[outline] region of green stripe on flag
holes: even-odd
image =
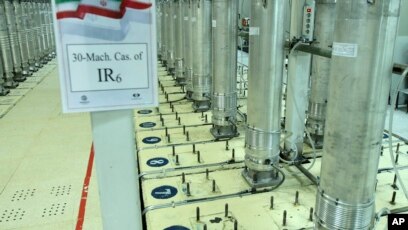
[[[55,0],[55,3],[58,4],[64,3],[75,2],[80,2],[80,0]]]
[[[55,3],[58,4],[64,3],[75,2],[79,2],[82,0],[55,0]],[[110,0],[108,1],[116,2],[120,2],[123,0]],[[100,1],[95,1],[98,2]]]

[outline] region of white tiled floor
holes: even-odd
[[[13,108],[0,119],[0,229],[75,229],[77,219],[83,184],[89,157],[92,139],[89,118],[89,114],[79,114],[65,115],[61,114],[61,110],[57,71],[55,65],[48,66],[51,71],[40,84],[26,94]],[[88,201],[85,216],[84,229],[102,229],[100,217],[98,195],[95,174],[93,171],[88,197]],[[20,213],[15,214],[18,209]]]

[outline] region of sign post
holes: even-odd
[[[91,112],[92,128],[94,143],[96,168],[98,179],[101,208],[104,229],[142,229],[142,224],[138,174],[135,142],[133,108],[158,107],[157,78],[156,21],[155,0],[54,0],[53,3],[57,49],[63,112]]]

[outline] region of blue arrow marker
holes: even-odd
[[[175,196],[177,194],[178,190],[174,187],[168,185],[164,185],[156,188],[152,190],[151,194],[154,198],[159,199],[168,199]]]
[[[156,126],[156,123],[152,122],[143,122],[145,123],[141,123],[139,126],[142,128],[151,128]]]
[[[136,113],[141,114],[148,114],[152,113],[152,110],[140,110]]]
[[[161,140],[161,138],[157,137],[147,137],[143,139],[142,142],[146,144],[155,144],[160,142]]]

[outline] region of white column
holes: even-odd
[[[133,110],[117,110],[119,111],[95,112],[91,113],[93,137],[94,141],[95,159],[98,182],[103,224],[103,228],[107,230],[128,229],[142,230],[141,204],[140,200],[135,139],[133,114]]]

